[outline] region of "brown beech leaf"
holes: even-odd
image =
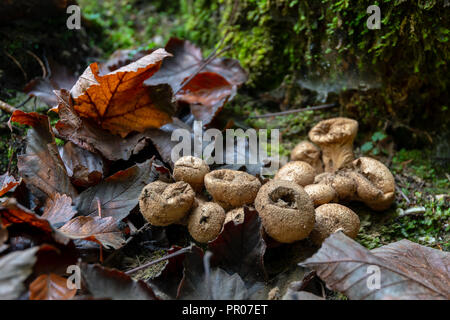
[[[58,101],[56,96],[53,92],[54,90],[65,89],[69,90],[76,83],[77,79],[73,73],[66,67],[62,65],[51,59],[49,59],[49,69],[50,76],[46,78],[36,78],[29,82],[24,88],[24,92],[29,94],[31,96],[36,96],[49,106],[53,107],[53,106],[57,105]]]
[[[0,204],[0,218],[4,226],[8,227],[13,224],[26,224],[42,231],[50,236],[57,242],[62,244],[66,244],[71,240],[65,236],[51,225],[49,221],[37,215],[33,212],[22,206],[13,198],[10,198]]]
[[[106,74],[110,72],[114,71],[126,65],[136,61],[145,56],[152,53],[154,50],[139,50],[141,51],[123,49],[119,49],[114,52],[108,59],[105,63],[100,64],[100,74]]]
[[[221,234],[213,241],[208,244],[208,248],[213,254],[211,261],[212,266],[219,266],[229,273],[238,273],[245,282],[253,282],[261,280],[266,280],[267,277],[264,265],[264,256],[266,249],[266,244],[262,236],[262,227],[261,220],[257,212],[253,208],[244,207],[245,216],[244,222],[240,224],[236,224],[232,221],[225,224]]]
[[[12,176],[8,174],[10,173],[6,173],[2,175],[0,175],[0,197],[7,193],[8,192],[13,190],[16,186],[20,184],[20,181],[18,181]]]
[[[75,295],[78,289],[68,289],[67,284],[67,279],[52,273],[50,274],[43,274],[38,277],[30,284],[29,288],[30,300],[71,300]]]
[[[23,283],[33,271],[33,267],[37,259],[36,254],[40,247],[34,247],[25,250],[12,252],[0,258],[0,300],[10,300],[18,298],[25,289]]]
[[[81,148],[69,141],[64,146],[59,148],[59,153],[73,184],[80,187],[87,187],[98,184],[103,179],[103,161],[100,155],[91,152]]]
[[[103,298],[117,300],[158,300],[150,286],[148,286],[144,281],[135,281],[128,275],[118,270],[106,268],[99,265],[88,265],[83,263],[81,266],[81,271],[83,282],[93,298],[101,299]]]
[[[118,249],[123,245],[125,241],[120,231],[118,230],[117,223],[112,217],[107,217],[103,218],[99,217],[83,216],[79,216],[69,221],[58,230],[71,239],[81,239],[96,242],[102,245],[106,248],[111,248]]]
[[[68,91],[65,90],[55,91],[59,99],[58,112],[60,119],[55,126],[59,136],[72,142],[82,148],[94,153],[98,153],[102,155],[106,158],[113,161],[122,159],[127,160],[133,155],[138,153],[147,145],[146,141],[147,135],[157,129],[150,129],[142,133],[131,134],[125,138],[115,135],[108,131],[103,129],[88,119],[82,118],[77,114],[73,107],[73,102]]]
[[[166,51],[173,54],[173,57],[164,60],[161,69],[151,78],[144,82],[149,85],[155,85],[165,83],[170,84],[174,92],[178,92],[176,96],[177,101],[185,102],[191,105],[191,112],[197,120],[202,120],[204,125],[209,124],[220,111],[225,103],[235,95],[237,88],[247,80],[247,74],[242,68],[237,60],[222,58],[216,58],[211,61],[188,83],[185,81],[191,76],[205,63],[200,49],[188,41],[175,38],[171,38],[165,47]]]
[[[142,132],[149,128],[157,128],[171,121],[171,115],[173,111],[171,91],[164,90],[161,86],[144,86],[143,82],[159,70],[163,59],[171,55],[163,49],[159,49],[130,64],[104,75],[100,75],[98,63],[91,64],[84,72],[71,90],[71,95],[74,100],[74,109],[80,116],[91,120],[110,132],[124,137],[134,131]]]
[[[71,183],[65,167],[59,155],[58,151],[48,117],[34,112],[28,113],[19,110],[15,110],[9,121],[31,126],[33,128],[28,131],[26,154],[18,156],[18,167],[19,173],[31,191],[41,198],[51,197],[52,199],[57,194],[66,194],[72,197],[76,196],[77,192]]]
[[[340,232],[332,235],[325,240],[320,250],[313,256],[299,265],[311,268],[316,271],[318,276],[333,290],[338,290],[353,300],[386,299],[450,299],[450,279],[449,275],[450,263],[450,253],[426,247],[406,240],[402,240],[370,251]],[[367,283],[373,284],[370,277],[374,275],[374,271],[378,268],[380,277],[380,289],[375,289]]]
[[[72,200],[69,196],[65,195],[56,194],[56,195],[53,199],[49,198],[45,204],[44,211],[41,217],[49,221],[53,225],[64,223],[68,221],[74,217],[77,213],[75,209],[72,205]]]
[[[102,181],[100,184],[89,188],[82,192],[75,201],[79,213],[85,216],[99,216],[101,213],[101,217],[113,217],[116,222],[118,222],[125,218],[138,203],[138,199],[143,187],[157,178],[157,174],[153,166],[153,160],[151,159],[141,164],[137,164],[125,170],[120,171]],[[99,212],[99,201],[100,202],[100,214]]]

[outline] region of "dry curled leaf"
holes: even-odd
[[[82,192],[75,201],[78,210],[82,215],[89,216],[113,217],[116,222],[118,222],[125,218],[138,203],[139,196],[144,186],[156,179],[157,175],[153,166],[153,160],[151,159],[141,164],[137,164],[125,170],[120,171],[102,181],[100,184],[89,188]],[[99,211],[99,202],[100,204],[100,212]]]
[[[123,245],[125,241],[120,230],[118,230],[117,222],[111,217],[107,217],[103,218],[99,217],[83,216],[79,216],[69,221],[58,230],[71,239],[79,239],[97,242],[107,248],[111,248],[118,249]]]
[[[91,64],[84,72],[71,90],[71,95],[74,100],[74,109],[81,117],[89,119],[103,128],[123,137],[134,131],[142,132],[149,128],[157,128],[171,121],[171,114],[173,110],[171,101],[172,97],[171,91],[167,90],[167,86],[144,86],[143,82],[158,71],[164,58],[172,56],[163,49],[159,49],[130,64],[104,75],[100,75],[98,63]]]
[[[19,110],[15,110],[9,121],[31,126],[33,128],[28,131],[26,154],[18,156],[18,164],[19,174],[33,193],[42,198],[48,197],[53,198],[57,194],[66,194],[72,197],[76,196],[77,192],[71,183],[65,167],[59,155],[58,151],[48,117],[34,112],[28,113]]]
[[[318,276],[332,289],[340,291],[353,300],[386,299],[450,299],[450,253],[422,246],[407,240],[402,240],[370,251],[340,232],[334,234],[327,238],[318,253],[299,265],[311,268],[316,271]],[[374,270],[379,270],[380,280],[379,290],[368,284],[374,276]]]
[[[69,289],[67,286],[67,279],[52,273],[50,274],[43,274],[38,277],[30,284],[29,288],[30,300],[71,300],[75,295],[78,289]]]
[[[33,271],[33,267],[37,259],[36,254],[40,247],[34,247],[21,251],[16,251],[8,254],[0,258],[0,300],[10,300],[18,298],[25,289],[23,283]]]
[[[12,191],[18,184],[19,186],[20,181],[18,181],[12,176],[8,173],[7,172],[2,175],[0,175],[0,197],[7,193],[7,192]]]
[[[158,300],[150,286],[148,286],[144,281],[135,281],[128,275],[116,269],[110,269],[97,265],[92,265],[82,264],[81,269],[82,277],[88,291],[89,291],[93,298],[103,299],[124,300]]]
[[[45,204],[44,211],[41,217],[49,221],[53,225],[64,223],[68,221],[76,215],[76,211],[72,204],[72,200],[69,196],[65,195],[56,194],[53,199],[49,198]]]

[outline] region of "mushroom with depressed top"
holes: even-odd
[[[324,166],[324,170],[327,172],[334,172],[339,169],[350,163],[354,160],[353,147],[353,142],[358,129],[358,122],[352,119],[340,117],[321,121],[311,129],[308,135],[310,140],[321,148],[322,152],[322,158]]]
[[[292,161],[289,162],[279,169],[274,178],[274,180],[280,180],[291,181],[301,186],[305,186],[313,183],[316,172],[314,168],[309,164],[303,161]]]
[[[309,185],[307,185],[304,189],[311,199],[312,200],[315,207],[320,206],[320,205],[332,202],[337,202],[338,198],[336,191],[330,186],[325,184],[313,184]]]
[[[219,235],[225,220],[225,212],[223,208],[219,205],[213,202],[202,202],[195,208],[189,216],[188,223],[188,229],[191,236],[197,241],[201,243],[206,243],[215,239]]]
[[[357,188],[355,180],[351,177],[344,171],[340,171],[336,173],[330,173],[326,172],[316,176],[314,182],[316,184],[322,184],[327,185],[333,188],[338,196],[339,200],[349,201],[354,200]]]
[[[139,200],[139,204],[140,210],[145,219],[151,224],[157,226],[166,226],[181,220],[182,218],[186,216],[194,202],[195,193],[191,186],[188,183],[181,181],[170,184],[160,181],[155,181],[145,186],[142,191]]]
[[[323,173],[323,164],[321,158],[321,150],[317,146],[312,143],[308,141],[302,141],[294,147],[291,153],[291,161],[303,161],[309,164],[316,170],[316,174]]]
[[[357,199],[363,202],[372,209],[378,211],[387,210],[395,199],[395,180],[392,174],[384,164],[375,159],[367,157],[362,157],[352,161],[352,170],[351,175],[356,182],[357,188],[356,193]]]
[[[209,167],[205,161],[199,158],[191,156],[184,156],[179,159],[175,162],[173,172],[173,176],[176,181],[183,181],[189,183],[196,192],[198,192],[202,190],[204,183],[204,176],[211,171],[210,170]]]
[[[315,224],[309,238],[316,244],[319,245],[330,235],[338,231],[343,231],[346,236],[355,239],[358,233],[360,226],[360,221],[358,215],[350,209],[340,204],[324,204],[315,209]]]
[[[307,193],[297,184],[291,181],[277,180],[272,180],[261,187],[255,200],[255,207],[261,218],[265,230],[268,235],[279,242],[286,243],[291,243],[306,238],[312,230],[314,226],[314,207],[312,202]]]
[[[206,189],[212,195],[214,202],[219,204],[225,209],[240,207],[247,204],[252,204],[256,196],[261,185],[260,181],[255,177],[245,172],[226,169],[222,169],[213,171],[207,174],[204,179]]]

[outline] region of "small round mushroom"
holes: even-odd
[[[181,219],[187,215],[194,201],[195,193],[191,186],[187,183],[182,181],[170,184],[160,181],[155,181],[145,186],[142,191],[139,200],[139,204],[140,210],[145,219],[151,224],[157,226],[166,226],[181,220]]]
[[[309,164],[303,161],[293,161],[288,163],[279,169],[274,178],[274,180],[280,180],[291,181],[301,186],[305,186],[313,183],[316,172],[314,168]]]
[[[349,237],[355,239],[358,233],[360,226],[360,221],[358,215],[350,209],[340,204],[324,204],[315,209],[315,225],[310,235],[310,239],[317,245],[319,245],[330,235],[340,230]]]
[[[322,158],[324,166],[324,170],[327,172],[334,172],[339,169],[352,162],[354,158],[353,149],[353,142],[358,129],[358,122],[352,119],[340,117],[321,121],[312,128],[309,133],[309,138],[312,142],[320,147],[322,151]]]
[[[204,179],[206,188],[213,198],[215,202],[222,206],[226,210],[233,208],[240,207],[247,204],[252,204],[256,196],[261,185],[260,181],[255,177],[245,172],[226,169],[222,169],[213,171],[207,174]]]
[[[191,236],[197,241],[201,243],[206,243],[215,239],[219,235],[225,220],[225,212],[223,208],[219,205],[213,202],[205,202],[198,205],[192,212],[189,217],[188,224],[188,229]]]
[[[356,193],[358,198],[373,210],[380,211],[385,210],[390,207],[395,198],[395,180],[392,174],[384,164],[375,159],[367,157],[362,157],[353,161],[352,166],[353,170],[352,177],[356,181],[357,187]]]
[[[303,161],[311,165],[315,169],[317,174],[322,173],[323,171],[323,164],[321,160],[321,150],[316,146],[312,143],[308,141],[302,141],[294,147],[291,153],[291,161]]]
[[[240,224],[244,222],[245,215],[243,206],[240,208],[236,208],[226,213],[225,221],[224,224],[228,223],[228,222],[232,221],[236,224]]]
[[[356,192],[357,187],[355,182],[353,178],[344,172],[337,172],[336,174],[332,173],[323,173],[315,177],[314,184],[324,184],[332,187],[335,191],[337,195],[339,200],[348,201],[354,199]]]
[[[307,185],[304,189],[311,199],[312,200],[315,207],[320,206],[320,205],[332,202],[337,202],[338,198],[336,191],[330,186],[325,184],[313,184],[309,185]]]
[[[200,192],[202,190],[204,183],[204,176],[211,171],[210,170],[209,167],[205,161],[199,158],[191,156],[184,156],[179,159],[175,162],[173,172],[173,176],[176,181],[183,181],[189,183],[196,192]]]
[[[285,243],[291,243],[306,238],[312,230],[314,226],[314,207],[312,201],[302,187],[291,181],[277,180],[272,180],[261,187],[255,200],[255,207],[261,217],[264,228],[267,234],[278,242]]]

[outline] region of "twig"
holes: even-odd
[[[3,50],[3,51],[7,57],[8,56],[21,71],[24,77],[25,81],[29,80],[28,79],[27,73],[25,71],[20,63],[20,62],[7,52]]]
[[[162,257],[145,264],[125,272],[125,274],[132,274],[143,269],[145,269],[153,265],[171,258],[185,253],[187,252],[191,252],[192,248],[192,246],[190,246],[181,249],[173,253]]]
[[[331,104],[327,104],[316,106],[311,107],[309,108],[305,108],[295,109],[279,112],[273,113],[269,113],[261,115],[250,116],[249,118],[265,118],[269,117],[286,115],[300,112],[318,110],[331,108],[336,107],[339,105],[337,103],[333,103]]]
[[[402,190],[397,186],[395,186],[396,189],[406,201],[408,205],[411,203],[410,199],[406,196]]]
[[[32,52],[28,50],[26,50],[26,53],[32,56],[39,63],[41,67],[43,75],[42,74],[42,78],[46,78],[47,74],[47,71],[45,66],[44,65],[44,64],[41,59]]]
[[[11,114],[18,109],[16,109],[16,108],[1,100],[0,101],[0,109],[7,113]]]

